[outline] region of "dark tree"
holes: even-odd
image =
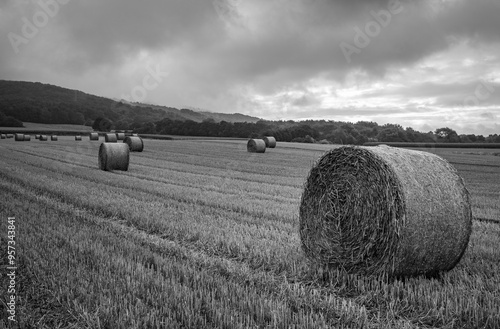
[[[107,119],[102,117],[97,117],[99,118],[96,118],[92,126],[92,128],[96,131],[103,131],[108,132],[110,131],[112,126],[112,122],[111,121]]]

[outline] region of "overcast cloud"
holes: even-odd
[[[347,121],[369,120],[381,123],[397,123],[424,131],[448,126],[461,133],[500,134],[500,0],[403,0],[399,2],[384,0],[155,0],[145,2],[116,0],[99,1],[51,0],[0,0],[0,79],[40,81],[111,98],[121,98],[130,95],[143,102],[176,107],[193,107],[220,112],[239,112],[267,119],[327,119]],[[147,94],[133,93],[134,87],[143,86],[148,75]]]

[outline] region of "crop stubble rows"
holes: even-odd
[[[130,170],[124,173],[110,173],[97,170],[97,143],[84,142],[71,155],[71,142],[63,140],[61,144],[2,144],[0,180],[4,199],[11,201],[1,208],[2,215],[17,213],[23,220],[23,259],[27,273],[38,278],[42,286],[62,286],[53,298],[67,314],[66,323],[84,323],[91,327],[116,323],[131,327],[172,325],[227,327],[295,324],[299,327],[317,327],[342,324],[348,327],[418,327],[423,325],[446,326],[477,324],[492,328],[500,322],[495,312],[500,305],[498,267],[498,224],[475,223],[471,246],[460,265],[438,282],[415,278],[408,282],[376,283],[358,278],[349,280],[340,276],[328,283],[316,280],[299,248],[297,209],[303,181],[310,167],[322,151],[287,148],[258,155],[246,153],[242,142],[147,141],[144,154],[132,154]],[[489,205],[493,211],[484,213],[495,217],[495,195],[474,199],[481,189],[480,184],[471,189],[475,210]],[[473,185],[476,175],[472,175],[466,181]],[[25,303],[27,312],[31,303]]]

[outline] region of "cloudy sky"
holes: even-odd
[[[176,107],[192,107],[227,113],[238,112],[267,119],[320,119],[356,122],[362,120],[399,124],[425,131],[447,126],[461,133],[491,134],[500,132],[500,0],[318,0],[152,0],[148,1],[112,0],[0,0],[0,79],[44,82],[102,96]]]

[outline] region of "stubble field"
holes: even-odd
[[[298,210],[303,184],[312,165],[331,145],[279,143],[277,149],[268,149],[265,154],[246,153],[246,141],[165,141],[145,140],[145,152],[131,154],[129,172],[105,172],[97,169],[98,142],[76,142],[71,137],[60,137],[58,142],[0,140],[0,237],[3,273],[7,263],[7,217],[16,217],[18,267],[18,319],[27,328],[404,328],[500,328],[500,161],[499,150],[451,149],[427,149],[448,159],[462,175],[471,194],[474,220],[471,241],[463,258],[456,268],[436,279],[415,278],[404,281],[386,281],[346,275],[336,272],[324,275],[307,261],[300,248]],[[2,320],[7,324],[5,313],[7,280],[2,272],[0,292],[2,300]]]

